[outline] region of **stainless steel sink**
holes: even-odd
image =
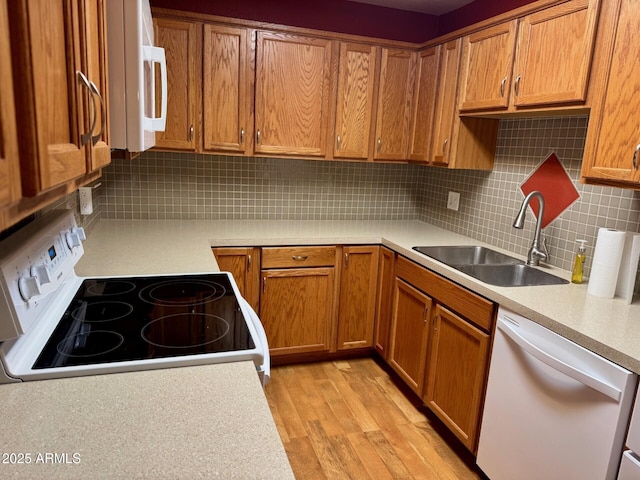
[[[450,266],[467,265],[476,265],[517,264],[523,262],[512,257],[482,246],[435,246],[433,247],[412,247],[417,251],[435,259]]]
[[[483,282],[498,286],[526,286],[566,284],[568,281],[556,276],[529,266],[523,263],[522,264],[502,265],[464,265],[456,266],[455,268]]]
[[[525,265],[523,261],[482,246],[436,246],[430,247],[421,246],[412,248],[419,252],[486,283],[498,286],[528,286],[565,284],[569,281],[532,267]]]

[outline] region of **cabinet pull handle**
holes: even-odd
[[[379,137],[377,141],[377,152],[379,153],[381,150],[381,138]]]
[[[244,128],[241,128],[240,133],[240,143],[243,144],[244,142],[245,135],[245,131]]]
[[[194,135],[194,127],[192,124],[189,129],[189,134],[188,141],[191,142],[193,141]]]
[[[425,305],[423,313],[423,321],[426,326],[427,323],[427,313],[428,307]]]
[[[92,93],[97,96],[100,102],[101,108],[101,128],[98,134],[91,137],[92,145],[95,146],[104,133],[106,122],[106,112],[105,105],[103,97],[94,82],[90,81],[90,86]]]
[[[258,129],[256,135],[256,140],[259,145],[261,138],[261,133],[260,129]]]
[[[443,156],[446,155],[446,149],[448,142],[448,138],[444,140],[442,150],[442,154]]]
[[[638,169],[638,155],[640,151],[640,144],[638,144],[635,149],[633,157],[633,167],[634,171],[637,171]]]
[[[349,253],[345,253],[345,268],[348,268],[349,258]]]
[[[505,76],[502,81],[500,87],[500,94],[503,99],[504,96],[504,89],[507,79],[507,77]]]
[[[266,293],[266,289],[267,277],[265,277],[267,276],[263,277],[263,293]]]
[[[248,255],[247,266],[247,272],[250,272],[251,270],[251,264],[252,262],[251,255]]]
[[[339,134],[337,137],[337,150],[340,150],[341,146],[341,137]]]
[[[308,256],[295,255],[291,258],[295,261],[304,261],[308,259]]]
[[[521,79],[521,75],[518,75],[516,78],[514,86],[514,91],[516,96],[519,96],[519,84]]]
[[[81,145],[84,146],[92,139],[92,135],[95,128],[96,121],[97,117],[97,109],[95,101],[95,97],[93,94],[90,83],[85,75],[81,71],[77,71],[76,73],[79,81],[83,86],[89,90],[91,98],[91,113],[90,118],[92,117],[90,129],[86,132],[81,135]]]

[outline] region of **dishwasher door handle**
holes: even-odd
[[[546,352],[526,338],[509,325],[503,320],[499,318],[497,326],[506,336],[528,353],[550,367],[599,392],[618,402],[622,394],[621,390],[606,383],[575,366],[569,364],[553,356]]]

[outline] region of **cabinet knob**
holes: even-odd
[[[507,79],[507,77],[505,76],[502,81],[500,85],[500,95],[503,99],[504,95],[504,89]]]
[[[521,75],[518,75],[516,78],[514,85],[514,91],[516,96],[520,95],[519,94],[519,84],[521,79]]]
[[[633,157],[633,162],[632,160],[634,171],[637,171],[638,169],[638,155],[640,151],[640,144],[638,144],[635,149]]]

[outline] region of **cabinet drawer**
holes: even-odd
[[[396,275],[416,287],[442,304],[461,315],[486,331],[491,331],[495,315],[495,304],[471,291],[452,282],[429,270],[399,256],[396,265]]]
[[[309,267],[334,266],[336,258],[336,246],[311,246],[309,247],[268,247],[262,249],[262,268],[266,269],[270,268]]]

